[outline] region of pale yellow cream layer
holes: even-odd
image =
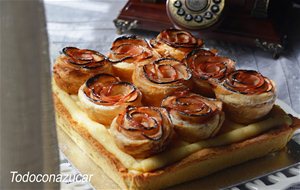
[[[77,105],[78,98],[75,96],[71,96],[59,88],[53,80],[53,91],[58,97],[71,115],[73,120],[83,127],[88,130],[92,137],[98,141],[106,150],[115,155],[118,160],[127,168],[133,172],[145,172],[155,170],[175,162],[191,154],[204,148],[219,146],[241,141],[258,135],[270,129],[270,128],[284,124],[291,124],[291,118],[279,109],[273,109],[274,113],[270,113],[270,117],[265,120],[242,127],[235,127],[231,130],[211,139],[190,144],[185,142],[184,145],[168,150],[164,152],[142,160],[138,160],[122,151],[118,148],[108,130],[105,126],[90,119],[86,113]]]

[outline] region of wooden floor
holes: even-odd
[[[104,54],[108,52],[111,44],[117,36],[115,28],[112,20],[116,18],[121,8],[125,5],[126,1],[122,0],[107,0],[97,1],[87,0],[83,1],[69,0],[59,1],[49,0],[45,0],[45,3],[51,58],[52,63],[58,55],[61,49],[66,46],[74,46],[82,48],[89,48],[97,50]],[[296,112],[300,113],[300,23],[300,13],[296,13],[296,17],[293,21],[290,29],[288,51],[277,60],[272,59],[271,55],[259,49],[252,48],[206,39],[206,46],[215,48],[220,50],[220,54],[230,57],[237,61],[239,68],[257,70],[263,74],[276,82],[278,90],[278,98],[282,100],[293,108]],[[150,39],[156,33],[146,32],[142,32],[138,34]]]

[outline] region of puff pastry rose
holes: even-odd
[[[88,115],[92,119],[106,126],[110,125],[113,119],[129,105],[141,105],[141,93],[133,84],[126,82],[119,81],[120,79],[109,74],[98,74],[87,80],[85,84],[82,85],[78,93],[78,96],[80,101],[80,105]]]
[[[57,58],[53,68],[53,73],[54,79],[56,83],[59,87],[65,91],[70,94],[77,94],[80,87],[87,79],[96,74],[101,73],[111,73],[111,63],[107,60],[105,56],[96,51],[87,49],[81,49],[74,47],[65,47],[62,51],[63,54]]]
[[[133,74],[133,83],[140,89],[143,94],[143,104],[155,106],[160,106],[162,99],[166,96],[171,94],[177,90],[188,88],[186,87],[190,85],[191,72],[186,65],[174,59],[170,58],[163,58],[152,62],[154,63],[146,64],[141,66],[137,66]]]
[[[276,92],[275,83],[271,80],[259,73],[255,71],[249,70],[236,70],[228,75],[225,80],[221,83],[215,88],[215,92],[217,99],[221,100],[224,104],[229,117],[233,120],[239,123],[252,123],[267,115],[272,108],[274,104],[276,97]]]
[[[157,153],[162,152],[169,144],[173,136],[173,126],[167,111],[166,109],[157,107],[138,107],[128,106],[125,111],[118,115],[113,121],[110,128],[110,131],[118,147],[125,152],[137,158],[145,158]]]
[[[205,139],[215,136],[221,127],[223,123],[225,118],[225,114],[222,110],[222,102],[204,97],[198,94],[193,93],[187,90],[183,91],[178,91],[171,95],[166,97],[162,102],[162,107],[164,107],[169,111],[171,119],[174,125],[174,129],[179,136],[186,141],[193,142],[199,141]]]
[[[221,82],[230,73],[235,70],[235,62],[227,57],[222,57],[218,56],[212,51],[207,50],[203,49],[197,49],[190,52],[184,60],[184,61],[188,66],[191,69],[193,77],[192,78],[195,85],[194,89],[196,92],[208,97],[214,97],[213,86],[217,83]]]
[[[169,57],[174,58],[178,60],[182,60],[186,55],[194,49],[203,46],[203,42],[202,40],[195,37],[190,33],[186,31],[174,29],[168,29],[161,31],[157,37],[151,40],[150,41],[151,46],[163,57]]]
[[[149,63],[155,60],[161,56],[155,52],[144,39],[138,38],[139,37],[132,35],[134,36],[123,36],[116,39],[113,43],[111,49],[111,51],[108,56],[110,60],[114,63],[113,66],[113,70],[114,74],[118,76],[123,80],[131,82],[132,74],[136,65]]]

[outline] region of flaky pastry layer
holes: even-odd
[[[94,161],[123,189],[157,189],[166,187],[204,176],[230,166],[244,162],[248,160],[263,156],[269,153],[283,148],[292,136],[293,132],[300,124],[299,119],[293,119],[293,125],[290,126],[284,125],[256,137],[241,142],[219,147],[211,148],[205,148],[195,152],[174,163],[152,171],[146,172],[129,169],[130,165],[140,161],[129,156],[125,153],[119,152],[117,156],[113,149],[117,148],[114,143],[107,145],[111,138],[107,130],[103,125],[103,128],[99,126],[95,128],[94,123],[86,123],[84,119],[82,124],[74,120],[74,117],[83,117],[77,112],[69,111],[64,105],[60,96],[54,91],[54,97],[57,116],[57,120],[58,126],[62,128],[78,145],[85,153],[89,154]],[[92,136],[94,134],[101,134],[102,141]],[[86,124],[91,126],[88,129],[82,126]],[[123,160],[119,158],[128,158]],[[74,102],[77,99],[73,98]]]

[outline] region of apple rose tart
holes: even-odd
[[[223,102],[226,110],[227,115],[234,121],[247,124],[252,123],[267,115],[272,108],[274,104],[276,97],[276,92],[275,83],[271,80],[265,77],[259,73],[255,71],[249,70],[236,70],[228,75],[224,81],[216,86],[215,91],[216,97]]]
[[[103,55],[96,51],[87,49],[79,49],[75,47],[65,47],[62,51],[62,55],[57,58],[53,68],[54,79],[57,85],[63,90],[70,94],[77,94],[80,87],[87,79],[96,74],[103,73],[111,73],[111,62]]]
[[[159,106],[161,105],[161,102],[164,97],[171,94],[177,90],[187,88],[190,84],[191,73],[187,66],[177,60],[170,58],[162,58],[149,64],[141,65],[142,66],[137,66],[134,72],[132,77],[134,85],[142,91],[143,95],[143,101],[146,105]]]
[[[151,48],[147,42],[143,39],[141,39],[136,36],[123,36],[118,38],[113,42],[108,58],[114,63],[113,66],[113,73],[117,76],[119,76],[122,80],[131,82],[132,78],[132,74],[136,65],[139,64],[144,64],[149,63],[155,60],[161,56]]]
[[[126,82],[119,81],[120,79],[109,74],[98,74],[89,79],[83,84],[79,90],[78,95],[80,102],[80,106],[83,108],[90,118],[106,126],[110,125],[113,119],[129,105],[141,105],[141,93],[133,84]]]
[[[209,138],[214,136],[217,134],[223,123],[225,118],[225,114],[222,110],[222,102],[212,99],[207,98],[189,91],[185,90],[186,91],[178,91],[171,95],[166,97],[162,102],[162,107],[164,107],[169,111],[171,119],[174,125],[174,128],[177,134],[184,140],[190,142],[194,142]]]
[[[110,131],[117,145],[120,149],[136,158],[145,158],[157,153],[162,152],[169,144],[173,136],[173,126],[167,111],[165,108],[153,107],[138,107],[128,106],[125,111],[118,115],[113,121],[110,128]]]
[[[213,87],[217,83],[221,82],[230,73],[235,70],[235,62],[227,57],[222,57],[218,56],[213,52],[208,50],[200,49],[196,49],[187,55],[184,61],[192,71],[192,78],[195,85],[194,89],[196,92],[208,97],[215,97]]]
[[[174,58],[178,60],[182,60],[186,55],[194,49],[203,46],[203,42],[202,40],[195,37],[190,33],[186,31],[174,29],[166,29],[159,33],[159,35],[155,38],[151,40],[150,41],[151,46],[163,57],[169,57]]]

